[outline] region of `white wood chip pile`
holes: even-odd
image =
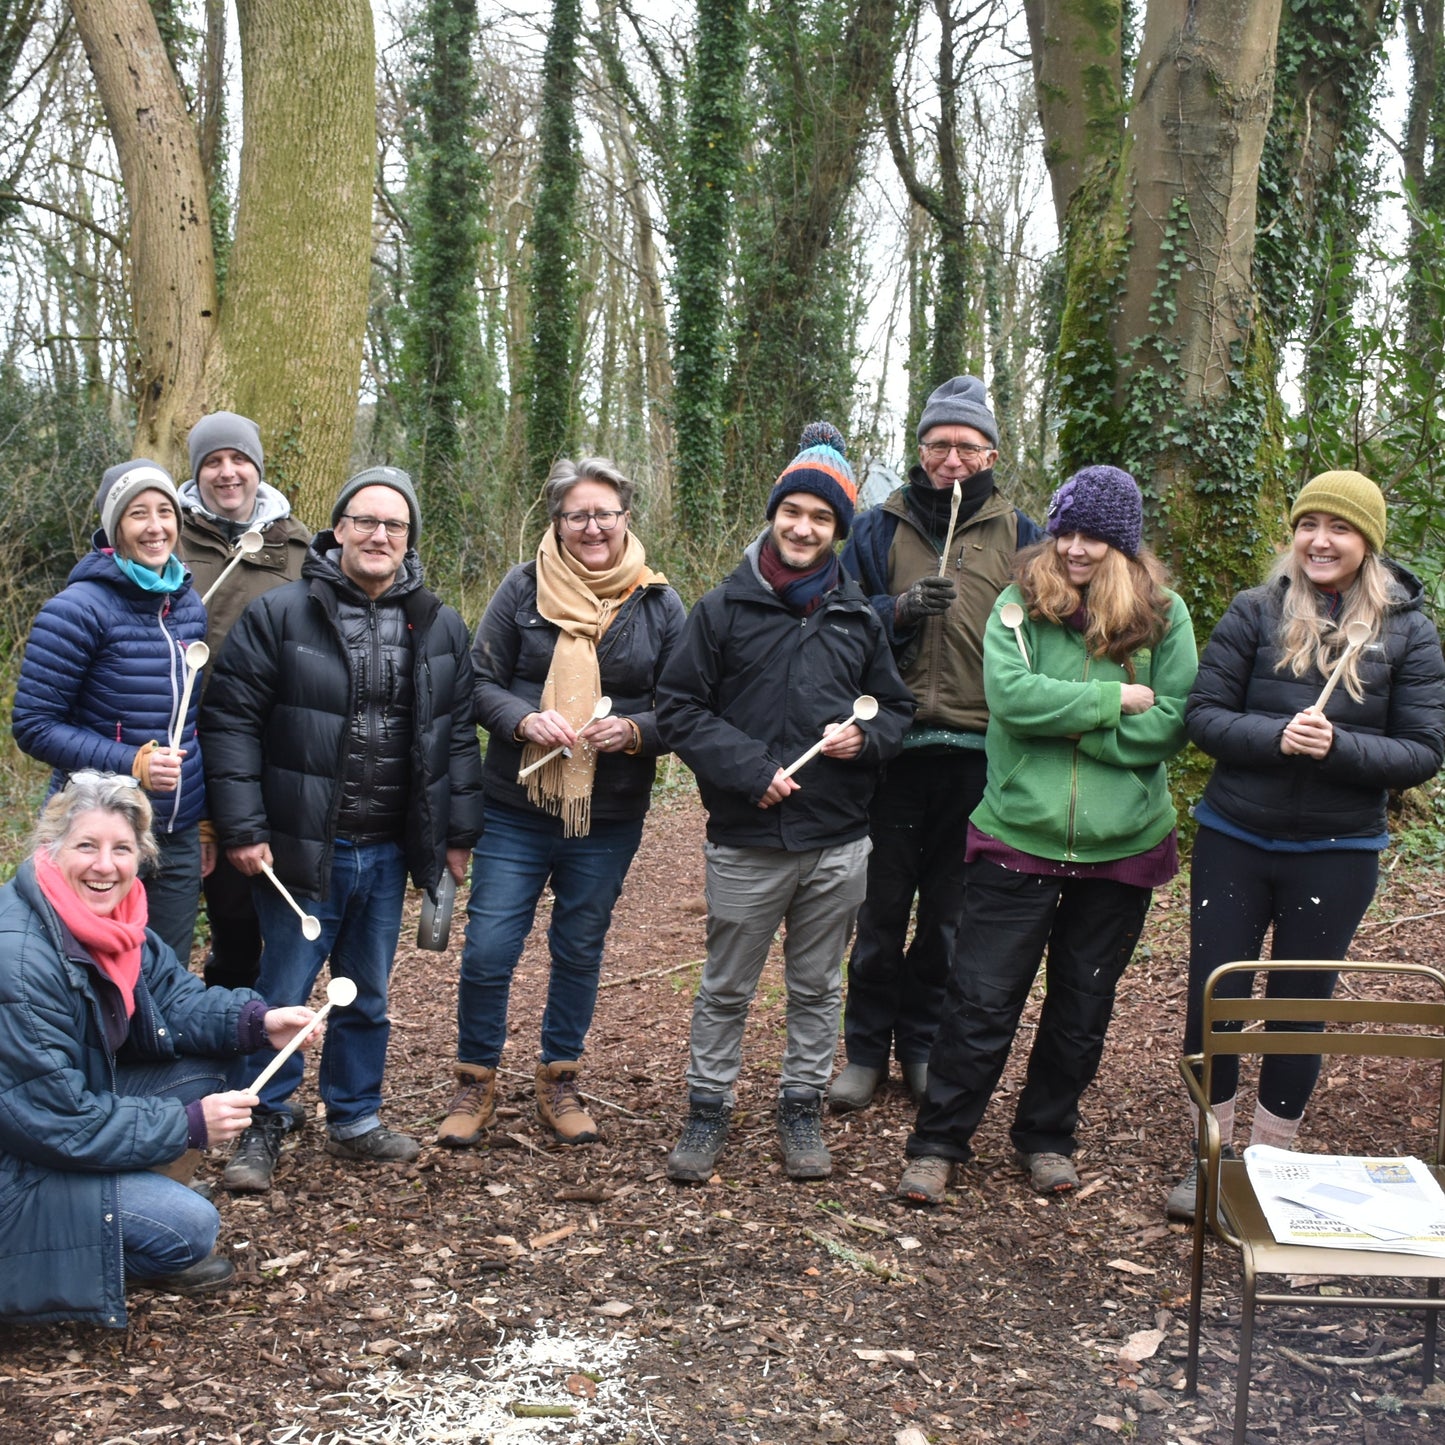
[[[551,1335],[544,1329],[504,1343],[492,1354],[434,1374],[421,1367],[405,1371],[386,1367],[360,1379],[345,1393],[329,1393],[301,1402],[293,1397],[277,1404],[290,1421],[273,1429],[267,1437],[271,1445],[467,1445],[522,1445],[562,1439],[581,1445],[608,1445],[631,1433],[651,1439],[639,1388],[627,1378],[625,1366],[637,1343],[622,1335],[593,1340],[561,1328]],[[508,1409],[516,1402],[568,1406],[575,1412],[572,1418],[517,1418]],[[597,1377],[594,1399],[568,1393],[565,1381],[578,1373]]]

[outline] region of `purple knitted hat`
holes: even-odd
[[[1142,539],[1142,497],[1138,485],[1128,472],[1112,466],[1096,465],[1077,470],[1054,494],[1049,504],[1046,531],[1055,537],[1077,533],[1106,542],[1132,558],[1137,555]]]

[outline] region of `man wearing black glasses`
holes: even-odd
[[[898,756],[887,765],[871,808],[867,895],[858,917],[845,1012],[846,1066],[829,1089],[829,1104],[838,1113],[867,1107],[895,1057],[915,1099],[925,1088],[928,1056],[940,1016],[952,939],[962,909],[967,819],[982,797],[985,778],[984,734],[988,723],[982,679],[983,628],[999,593],[1009,580],[1015,551],[1042,538],[1043,533],[996,489],[993,469],[998,457],[999,431],[979,379],[960,375],[938,387],[928,399],[917,427],[918,461],[904,486],[857,518],[841,564],[860,583],[885,627],[900,673],[917,701],[917,715]],[[912,942],[906,940],[915,894],[918,912]]]
[[[327,1152],[344,1159],[408,1163],[420,1152],[417,1140],[384,1127],[379,1116],[388,1037],[387,986],[399,932],[408,872],[419,887],[434,891],[445,867],[460,882],[480,829],[481,767],[472,713],[473,674],[468,633],[459,615],[424,587],[414,546],[421,520],[410,478],[398,469],[375,466],[348,480],[333,506],[332,527],[312,540],[300,579],[253,601],[226,639],[207,693],[201,723],[211,812],[233,865],[250,877],[264,942],[258,986],[271,1001],[304,1004],[328,958],[332,977],[350,977],[359,989],[355,1003],[334,1013],[324,1044],[318,1081],[327,1116]],[[224,1173],[226,1188],[249,1193],[268,1189],[284,1135],[295,1123],[287,1103],[303,1072],[294,1055],[260,1091],[261,1103]],[[269,868],[320,923],[319,937],[306,938],[296,915],[263,872]],[[266,1049],[245,1058],[236,1077],[250,1081],[275,1055]]]

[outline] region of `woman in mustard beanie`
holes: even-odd
[[[1419,784],[1436,774],[1445,753],[1445,664],[1437,631],[1421,609],[1422,584],[1383,554],[1387,506],[1376,483],[1356,471],[1330,471],[1308,481],[1291,508],[1292,537],[1264,584],[1236,595],[1205,648],[1185,716],[1190,739],[1216,763],[1195,815],[1198,825],[1191,871],[1191,949],[1185,1053],[1201,1050],[1203,985],[1223,963],[1258,957],[1267,930],[1273,926],[1272,956],[1281,959],[1343,959],[1376,888],[1379,851],[1387,845],[1386,792]],[[1251,1142],[1289,1148],[1320,1070],[1319,1056],[1273,1056],[1262,1062]],[[1225,1058],[1215,1062],[1211,1100],[1227,1145],[1232,1142],[1238,1062]],[[1269,975],[1266,995],[1329,998],[1335,986],[1335,971],[1293,975],[1283,988]],[[1197,1163],[1168,1197],[1169,1218],[1192,1220],[1196,1205]],[[1343,654],[1342,680],[1322,711],[1315,705],[1327,678]],[[1346,652],[1346,629],[1356,621],[1369,627],[1365,644]],[[1251,975],[1238,974],[1230,982],[1241,993],[1251,987]]]

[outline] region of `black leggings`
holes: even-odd
[[[1333,850],[1304,853],[1269,852],[1202,826],[1195,839],[1191,872],[1191,956],[1184,1052],[1199,1053],[1202,1045],[1202,992],[1209,974],[1222,964],[1257,959],[1268,927],[1273,924],[1272,957],[1279,959],[1343,959],[1376,888],[1379,854],[1364,850]],[[1258,1101],[1278,1118],[1301,1118],[1321,1070],[1319,1055],[1265,1057],[1261,1066]],[[1290,975],[1268,974],[1266,997],[1329,998],[1338,974],[1323,970]],[[1239,1059],[1221,1055],[1214,1062],[1211,1103],[1232,1098],[1238,1085]],[[1235,974],[1220,996],[1244,997],[1252,990],[1254,974]],[[1271,1022],[1267,1029],[1319,1028],[1315,1025]]]

